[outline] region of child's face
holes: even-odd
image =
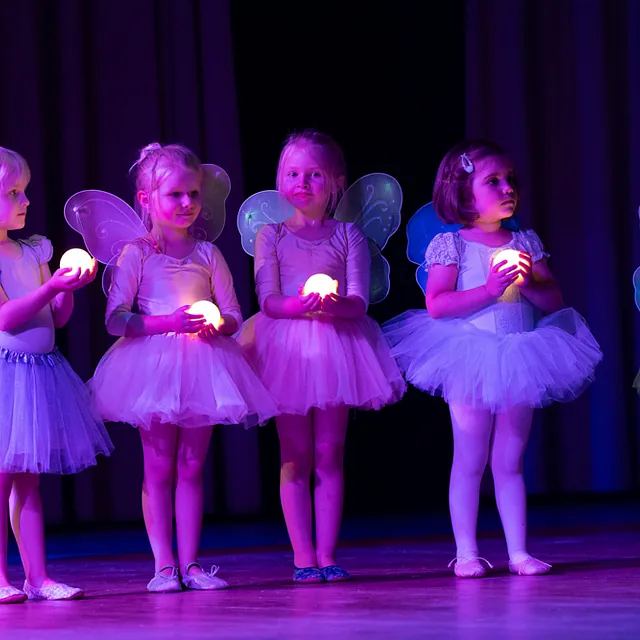
[[[16,177],[8,177],[0,187],[0,228],[8,230],[15,230],[24,228],[26,220],[26,214],[27,208],[30,203],[25,194],[28,183],[23,177],[18,176]]]
[[[331,193],[330,179],[325,168],[322,167],[317,154],[312,153],[312,149],[308,146],[294,146],[287,156],[281,168],[281,175],[279,181],[279,189],[287,198],[290,203],[298,210],[309,215],[324,215],[325,210]]]
[[[510,218],[514,214],[518,201],[518,196],[514,186],[515,184],[513,168],[507,160],[496,157],[489,157],[478,162],[472,178],[472,192],[474,199],[474,206],[479,216],[478,220],[484,222],[495,222]]]
[[[202,204],[202,175],[182,168],[175,168],[169,172],[158,188],[151,193],[150,197],[142,191],[137,195],[144,206],[147,202],[150,209],[153,224],[178,229],[187,229],[195,222],[201,210]]]

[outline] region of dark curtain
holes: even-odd
[[[88,188],[109,191],[132,204],[134,190],[127,173],[140,148],[153,141],[183,143],[195,151],[203,161],[222,165],[231,177],[232,191],[227,203],[227,225],[218,243],[234,275],[237,292],[247,314],[253,285],[250,259],[240,250],[234,216],[243,197],[243,188],[228,0],[111,0],[107,2],[7,0],[0,3],[0,55],[4,76],[0,98],[0,144],[19,151],[31,165],[32,179],[28,192],[31,202],[25,234],[46,234],[54,244],[53,268],[66,248],[83,245],[81,237],[67,227],[63,219],[63,204],[75,192]],[[109,460],[100,459],[98,467],[71,478],[43,477],[43,497],[48,522],[141,520],[139,491],[143,469],[138,434],[126,425],[110,425],[110,433],[117,449]],[[260,506],[256,433],[231,428],[217,430],[206,470],[206,511],[253,512]],[[97,362],[112,341],[104,329],[105,299],[98,283],[76,294],[76,309],[68,326],[58,334],[58,343],[81,377],[88,380]]]
[[[507,147],[514,156],[523,187],[522,216],[525,224],[537,230],[552,257],[549,264],[561,284],[566,302],[586,317],[605,355],[591,390],[580,400],[539,412],[526,463],[530,489],[535,492],[622,492],[638,488],[638,397],[631,385],[640,364],[639,314],[633,303],[632,273],[640,262],[640,231],[637,226],[640,194],[640,3],[635,0],[467,0],[466,32],[467,135],[492,138]]]

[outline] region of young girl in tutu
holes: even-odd
[[[277,188],[295,209],[293,215],[282,224],[268,224],[259,231],[255,245],[255,279],[261,312],[246,322],[239,337],[263,381],[278,402],[281,414],[276,419],[281,451],[281,502],[294,553],[294,582],[341,581],[351,576],[336,563],[335,555],[341,521],[343,498],[343,454],[350,407],[377,409],[400,398],[406,385],[377,324],[366,315],[369,297],[371,255],[364,234],[355,224],[336,221],[332,216],[345,190],[346,168],[341,148],[329,137],[315,131],[291,136],[282,150],[277,172]],[[338,282],[338,292],[321,298],[318,293],[303,294],[303,286],[310,276],[321,273]],[[312,505],[310,483],[312,473],[314,477],[313,503],[315,507],[316,549],[312,539]]]
[[[196,240],[189,232],[202,208],[203,166],[191,151],[179,145],[162,146],[154,142],[143,150],[134,168],[138,200],[150,229],[148,234],[124,246],[117,262],[108,296],[106,326],[111,335],[122,336],[103,357],[90,384],[98,408],[105,420],[123,422],[139,427],[144,456],[143,513],[157,572],[148,585],[149,592],[181,591],[182,586],[191,589],[223,589],[229,584],[215,575],[218,566],[205,573],[197,559],[203,512],[203,469],[214,424],[238,424],[248,419],[265,421],[276,413],[275,403],[251,369],[232,335],[243,322],[230,271],[219,249],[210,242]],[[217,330],[200,315],[188,312],[190,305],[201,300],[214,301],[222,315]],[[175,563],[172,546],[173,494],[174,486],[179,567]]]
[[[94,280],[98,266],[84,272],[60,269],[51,275],[48,264],[53,252],[51,242],[42,236],[33,236],[26,240],[13,241],[6,232],[24,228],[29,201],[24,193],[31,177],[26,161],[13,151],[0,147],[0,604],[22,602],[27,599],[63,600],[82,597],[82,590],[50,580],[46,567],[43,512],[39,489],[39,475],[43,473],[62,474],[75,473],[95,464],[98,453],[108,455],[113,448],[104,426],[90,407],[90,397],[84,385],[55,346],[55,330],[68,322],[73,309],[73,292]],[[26,575],[23,592],[9,584],[7,558],[9,501],[12,528],[15,534]]]
[[[577,397],[592,380],[602,352],[581,317],[573,309],[563,308],[561,293],[547,264],[548,255],[534,230],[510,232],[500,224],[514,215],[518,202],[517,182],[512,163],[504,150],[489,142],[462,142],[447,153],[438,170],[432,203],[442,222],[461,225],[456,231],[437,234],[427,247],[425,267],[428,271],[425,311],[410,311],[385,324],[384,330],[407,381],[432,394],[442,395],[449,405],[453,427],[454,453],[449,495],[452,523],[456,543],[455,574],[461,578],[482,577],[487,571],[478,554],[476,531],[481,478],[487,463],[492,469],[496,500],[506,536],[511,572],[521,575],[541,575],[552,567],[528,554],[526,540],[526,493],[523,475],[523,457],[531,426],[533,409],[554,401],[567,401]],[[516,250],[516,262],[510,265],[499,253],[505,249]],[[536,323],[536,311],[547,315]]]

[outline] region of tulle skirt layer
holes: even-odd
[[[75,473],[95,464],[98,454],[109,455],[114,448],[103,424],[91,405],[91,398],[84,384],[58,350],[45,354],[20,353],[0,347],[0,473],[35,473],[68,474]]]
[[[342,405],[364,409],[378,409],[385,405],[396,402],[404,393],[406,385],[377,323],[367,316],[355,320],[337,319],[319,315],[290,319],[275,319],[260,312],[245,322],[237,338],[254,368],[276,400],[281,413],[294,414],[305,414],[312,408],[324,409]]]
[[[433,319],[423,310],[409,311],[386,323],[383,330],[395,357],[408,382],[432,395],[441,395],[449,403],[462,403],[473,406],[485,406],[496,412],[520,405],[541,407],[555,401],[566,402],[578,397],[593,380],[595,369],[602,357],[599,346],[583,319],[572,309],[563,309],[542,319],[533,331],[500,335],[479,329],[465,319]]]
[[[191,428],[220,424],[243,424],[247,426],[265,422],[276,414],[276,404],[245,358],[234,338],[219,336],[209,342],[188,334],[161,334],[150,336],[119,339],[102,358],[89,385],[99,413],[105,421],[124,422],[138,427],[149,428],[155,423],[166,423]]]

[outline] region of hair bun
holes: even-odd
[[[162,149],[162,145],[156,141],[145,146],[140,152],[139,161],[143,160],[154,152]]]

